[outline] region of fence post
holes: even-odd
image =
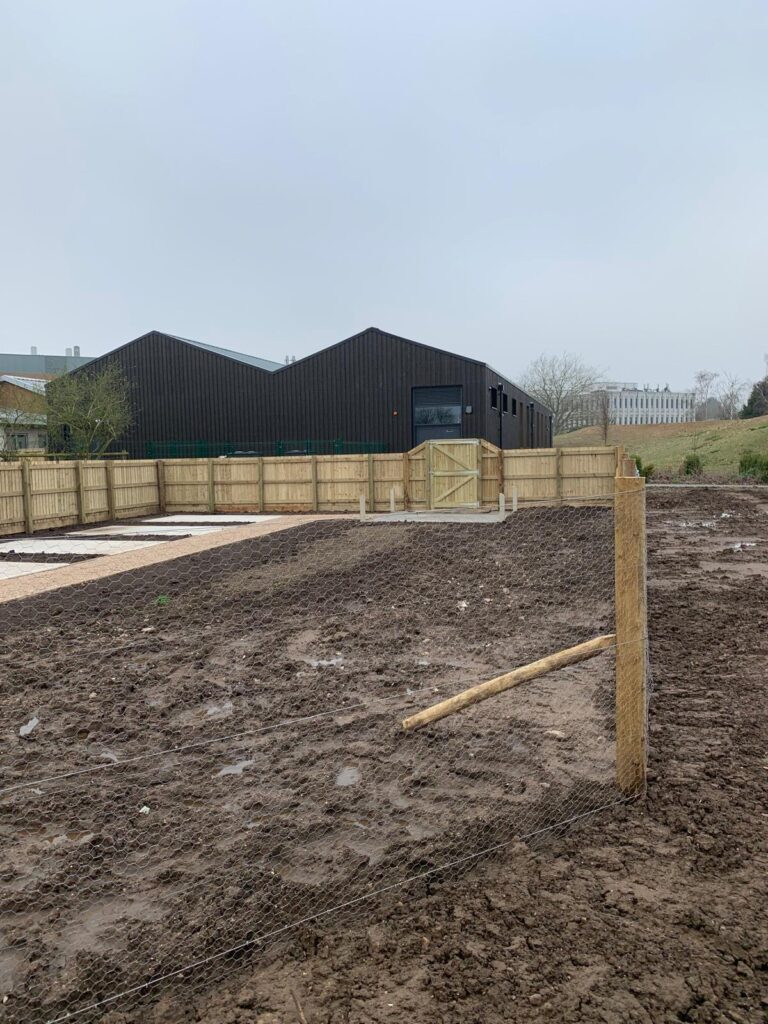
[[[425,454],[425,487],[426,505],[427,509],[432,509],[432,448],[431,443],[427,440]]]
[[[207,460],[207,498],[208,512],[212,514],[215,513],[215,489],[214,466],[214,461],[212,457]]]
[[[85,491],[83,473],[83,462],[79,460],[74,463],[77,499],[77,513],[78,523],[82,525],[86,523],[86,506]]]
[[[110,459],[106,459],[105,464],[107,494],[108,520],[116,520],[116,508],[114,478],[114,462]]]
[[[504,465],[504,452],[503,448],[498,449],[497,464],[498,490],[499,494],[505,494]]]
[[[556,459],[556,490],[557,498],[561,500],[563,495],[562,457],[563,451],[562,447],[556,449],[557,454]]]
[[[164,460],[160,459],[156,461],[156,470],[158,493],[158,507],[160,513],[165,513],[167,505],[166,494],[165,465]]]
[[[367,457],[368,463],[368,506],[371,513],[375,513],[375,486],[373,453],[368,453]]]
[[[403,453],[403,510],[408,512],[409,502],[409,465],[410,465],[408,453],[407,451]]]
[[[23,508],[25,530],[26,533],[31,534],[34,532],[34,521],[29,460],[25,457],[21,457],[22,492]]]
[[[644,478],[617,476],[615,480],[614,520],[615,528],[616,710],[616,753],[618,785],[625,794],[633,795],[644,791],[646,778],[646,656],[647,632],[645,500],[645,483]]]
[[[259,513],[264,513],[264,460],[262,456],[258,456],[258,470],[259,474],[258,483],[258,509]]]
[[[312,493],[311,498],[313,511],[318,511],[318,489],[317,466],[317,456],[313,454],[310,456],[311,462],[311,481]]]

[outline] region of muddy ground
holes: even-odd
[[[503,702],[490,703],[404,741],[396,726],[402,714],[523,661],[611,629],[611,520],[605,510],[526,511],[502,527],[375,527],[331,523],[186,560],[185,566],[146,571],[9,607],[4,623],[3,766],[0,828],[4,848],[0,961],[10,1020],[54,1019],[59,1012],[101,1003],[87,1018],[111,1022],[258,1022],[529,1021],[756,1021],[764,1019],[766,818],[765,661],[768,645],[768,505],[749,493],[656,491],[649,504],[652,671],[651,774],[647,804],[618,805],[570,831],[543,834],[525,845],[511,840],[616,799],[612,778],[611,663],[599,658]],[[191,971],[110,1004],[110,995],[205,958]],[[314,918],[262,944],[254,941],[304,917]],[[477,863],[462,858],[497,845],[503,848]],[[371,900],[370,893],[412,877],[416,880]],[[353,903],[342,913],[315,917],[339,903]],[[24,738],[17,731],[35,716],[39,721]]]

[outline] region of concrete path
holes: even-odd
[[[102,555],[123,553],[151,545],[165,543],[159,540],[130,540],[87,538],[74,534],[56,537],[24,537],[0,543],[0,553],[48,554],[53,555]]]
[[[0,581],[14,579],[20,576],[44,572],[54,569],[64,568],[68,563],[63,562],[53,563],[31,562],[22,562],[6,561],[0,560]]]

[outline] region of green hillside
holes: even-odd
[[[622,444],[629,454],[641,456],[643,462],[653,463],[658,470],[675,470],[679,468],[685,456],[694,451],[701,457],[705,472],[722,473],[733,473],[737,472],[740,455],[749,450],[768,456],[768,416],[744,420],[722,421],[704,421],[692,423],[644,425],[611,425],[608,444]],[[589,427],[575,432],[559,435],[555,440],[555,445],[570,446],[603,444],[601,428]]]

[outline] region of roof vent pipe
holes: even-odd
[[[37,355],[38,353],[37,346],[32,345],[30,348],[30,354],[33,355]]]
[[[80,346],[76,345],[75,345],[73,350],[74,354],[75,357],[79,358],[80,356]]]
[[[68,348],[65,349],[65,356],[67,357],[71,357],[72,355],[72,349],[68,347]]]

